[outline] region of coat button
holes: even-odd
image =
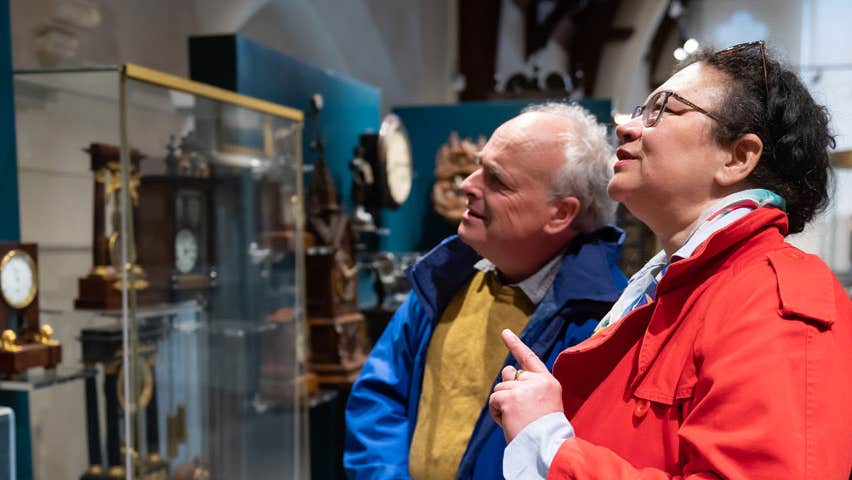
[[[646,399],[638,399],[637,404],[634,411],[634,415],[639,418],[643,418],[647,413],[650,406],[650,402]]]

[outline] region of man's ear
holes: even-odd
[[[557,234],[572,228],[573,221],[580,212],[581,205],[579,200],[575,197],[563,197],[553,201],[551,205],[551,215],[549,220],[544,227],[545,232],[552,234]]]
[[[723,187],[729,187],[744,181],[755,168],[761,156],[763,149],[763,145],[761,139],[755,134],[749,133],[742,136],[733,143],[723,165],[716,172],[715,179],[718,184]]]

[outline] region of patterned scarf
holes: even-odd
[[[665,251],[661,250],[636,273],[631,278],[627,286],[612,308],[597,325],[595,333],[615,323],[632,311],[650,302],[655,298],[657,285],[671,263],[691,256],[695,249],[715,232],[743,217],[755,209],[765,206],[769,206],[785,210],[785,200],[774,192],[763,189],[750,189],[737,192],[721,199],[703,212],[695,223],[695,227],[681,248],[676,251],[669,260],[666,256]]]

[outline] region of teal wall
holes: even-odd
[[[0,241],[18,241],[20,237],[16,150],[15,135],[14,102],[12,71],[10,20],[9,0],[0,0]]]
[[[238,35],[192,37],[189,42],[190,62],[190,78],[198,81],[301,110],[305,113],[303,144],[304,164],[313,165],[315,154],[309,147],[316,125],[311,113],[311,97],[315,92],[323,95],[325,105],[320,115],[320,123],[325,149],[325,158],[337,187],[340,200],[350,208],[352,179],[349,167],[354,148],[359,144],[359,135],[369,130],[377,131],[380,117],[380,91],[376,88],[348,78],[331,74]],[[310,186],[308,174],[305,185]]]

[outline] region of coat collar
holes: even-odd
[[[688,258],[672,263],[658,285],[657,294],[659,295],[683,284],[682,278],[685,274],[694,279],[696,273],[711,266],[719,267],[718,261],[729,261],[749,255],[751,251],[761,250],[759,242],[753,242],[754,237],[764,234],[770,235],[775,234],[786,236],[788,229],[787,215],[783,211],[769,207],[763,207],[757,209],[730,225],[713,233],[708,239],[696,248],[692,255]]]
[[[531,321],[543,315],[549,316],[565,304],[574,300],[585,300],[611,302],[617,298],[626,282],[616,265],[624,239],[624,232],[617,227],[607,226],[592,233],[576,236],[568,246],[551,290],[546,294]],[[454,235],[444,240],[412,266],[407,273],[413,290],[430,316],[434,318],[446,307],[460,288],[466,283],[475,272],[473,266],[481,257],[470,247],[463,243],[458,236]],[[548,311],[539,311],[548,304],[554,307]]]

